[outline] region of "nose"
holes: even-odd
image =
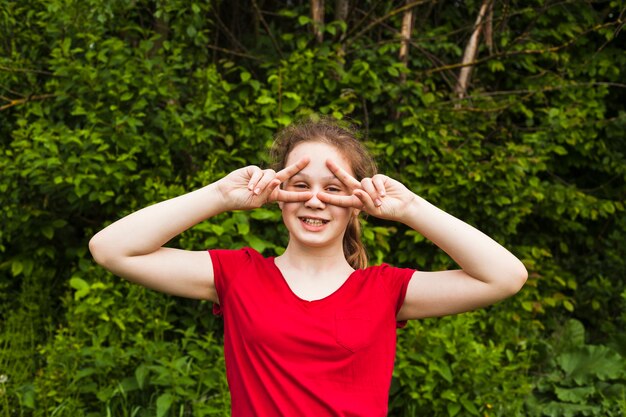
[[[313,196],[308,200],[304,202],[305,207],[313,209],[324,209],[326,206],[326,204],[320,200],[317,196],[318,191],[312,190],[313,192]]]

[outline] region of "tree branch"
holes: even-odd
[[[256,0],[252,0],[253,6],[257,15],[270,39],[273,45],[275,50],[278,54],[281,59],[285,58],[284,57],[276,39],[273,34],[269,26],[263,16],[260,10]]]
[[[18,99],[10,100],[10,103],[6,104],[7,105],[0,106],[0,111],[2,111],[17,105],[24,104],[31,101],[39,100],[43,100],[48,98],[55,97],[55,94],[42,94],[44,95],[40,95],[30,96],[22,99]]]
[[[355,35],[347,39],[347,44],[351,44],[355,40],[364,34],[368,31],[373,27],[396,15],[414,7],[422,4],[427,3],[434,0],[419,0],[410,2],[408,2],[405,5],[393,10],[385,15],[375,20],[369,24]]]
[[[33,73],[47,75],[54,75],[54,73],[47,71],[34,69],[20,68],[16,68],[6,67],[2,65],[0,65],[0,70],[10,72],[18,72]]]
[[[473,66],[494,59],[520,55],[543,54],[551,52],[556,52],[569,46],[574,43],[586,34],[602,28],[624,23],[620,21],[615,21],[595,26],[571,39],[563,44],[539,50],[531,50],[509,51],[494,54],[484,58],[465,63],[458,63],[446,65],[420,72],[423,74],[428,75],[438,72],[459,68],[467,66]]]
[[[259,57],[244,53],[238,52],[224,48],[213,45],[207,45],[207,48],[226,53],[233,55],[258,61],[262,61],[263,59]]]

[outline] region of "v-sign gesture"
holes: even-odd
[[[400,182],[387,176],[379,174],[359,181],[335,163],[329,159],[326,163],[329,169],[347,188],[351,195],[345,196],[331,194],[323,192],[318,193],[318,198],[326,203],[344,207],[353,207],[364,211],[369,214],[380,218],[398,221],[402,218],[410,204],[417,197]]]
[[[228,210],[245,210],[257,208],[269,202],[277,201],[288,202],[301,202],[312,198],[312,193],[287,191],[279,188],[280,184],[288,180],[307,166],[309,162],[309,158],[303,158],[278,172],[271,169],[263,170],[256,166],[247,166],[234,171],[217,182],[217,187],[224,203]]]

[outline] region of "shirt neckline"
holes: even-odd
[[[353,279],[360,269],[355,269],[338,288],[329,294],[319,299],[308,300],[301,297],[294,292],[287,281],[282,272],[275,262],[275,257],[270,257],[268,260],[276,274],[279,276],[281,283],[286,291],[296,300],[300,303],[309,306],[324,304],[330,302],[339,296]]]

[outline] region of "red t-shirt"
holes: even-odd
[[[403,302],[413,270],[392,267],[385,264],[355,271],[338,290],[323,299],[312,301],[303,300],[293,293],[272,258],[265,258],[253,249],[245,248],[240,250],[209,250],[214,268],[215,284],[220,302],[214,309],[215,314],[223,314],[225,326],[224,349],[227,377],[231,394],[233,417],[308,416],[314,417],[337,416],[380,417],[386,415],[396,347],[396,316]]]

